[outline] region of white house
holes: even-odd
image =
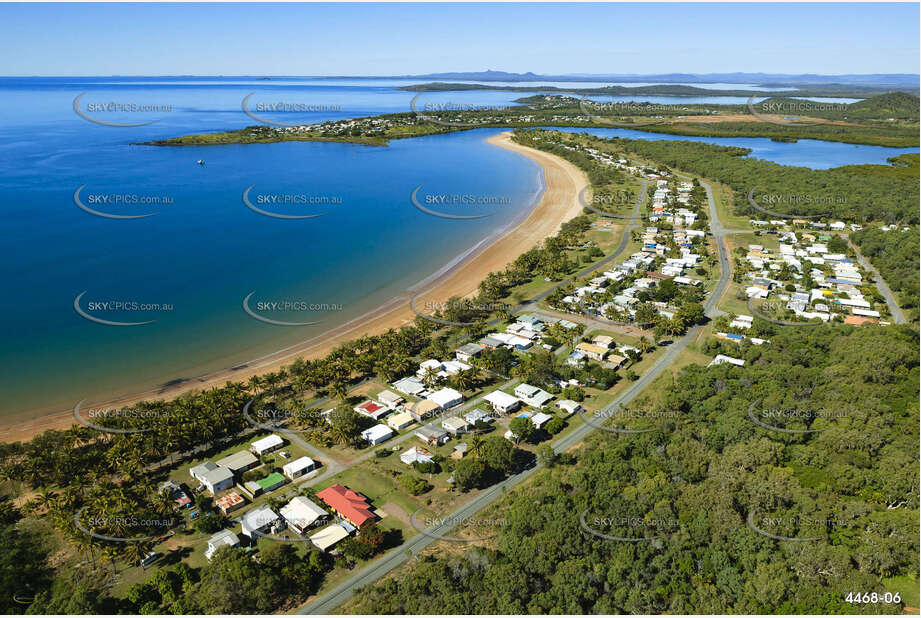
[[[242,533],[250,538],[254,537],[256,533],[277,532],[281,527],[280,517],[270,508],[266,506],[262,506],[254,509],[246,513],[241,519],[241,523]]]
[[[379,424],[361,432],[360,436],[372,445],[380,444],[393,436],[393,432],[387,425]]]
[[[394,388],[398,391],[408,395],[419,396],[427,390],[424,384],[416,378],[412,377],[407,377],[393,383]]]
[[[742,359],[738,359],[724,355],[719,354],[708,364],[708,368],[710,366],[718,365],[726,363],[732,364],[738,366],[743,366],[746,362]]]
[[[580,405],[576,402],[571,400],[561,400],[556,403],[556,406],[567,413],[567,417],[578,412],[582,409]]]
[[[415,420],[411,414],[407,412],[401,412],[401,413],[392,415],[387,420],[388,425],[395,430],[401,430],[415,422]]]
[[[429,463],[433,462],[430,452],[423,448],[416,446],[414,446],[409,449],[400,455],[400,458],[403,463],[407,465],[411,465],[416,462],[421,463]]]
[[[190,475],[197,480],[203,485],[213,494],[220,492],[233,486],[233,473],[228,469],[224,467],[216,465],[208,460],[201,465],[190,468]]]
[[[450,388],[443,388],[427,396],[427,399],[434,402],[439,405],[442,409],[446,410],[461,404],[464,399],[462,393]]]
[[[313,526],[316,522],[328,517],[328,513],[322,508],[307,498],[302,496],[296,496],[286,505],[280,509],[280,513],[289,527],[295,532],[299,534],[308,528]]]
[[[531,417],[530,419],[535,428],[540,429],[549,421],[553,418],[551,415],[545,413],[539,412]]]
[[[521,403],[518,398],[501,391],[495,391],[484,396],[484,400],[490,403],[494,410],[503,414],[507,414],[517,409]]]
[[[467,430],[469,426],[467,422],[459,417],[453,416],[442,421],[441,427],[453,435],[461,433]]]
[[[309,457],[303,456],[293,461],[286,464],[282,467],[283,474],[290,479],[298,478],[316,469],[316,462]]]
[[[251,450],[258,456],[274,451],[284,445],[284,441],[279,435],[273,434],[255,441],[251,445]]]
[[[537,387],[525,383],[521,383],[515,387],[515,395],[520,399],[529,405],[536,407],[542,407],[550,402],[555,396]]]
[[[240,545],[240,539],[234,532],[228,529],[224,529],[214,534],[208,541],[207,547],[205,551],[205,556],[209,561],[215,551],[224,546],[237,547]]]

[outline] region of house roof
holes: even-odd
[[[474,343],[468,343],[459,347],[456,351],[469,355],[475,355],[480,353],[484,350],[482,347]]]
[[[252,465],[258,463],[258,459],[251,453],[249,451],[243,450],[228,456],[216,462],[218,466],[222,466],[231,470],[235,471]]]
[[[361,432],[361,436],[368,441],[373,441],[385,438],[394,434],[390,427],[382,424],[378,424]]]
[[[233,547],[240,544],[240,538],[231,530],[225,529],[216,533],[210,537],[208,544],[216,548],[225,545]]]
[[[484,396],[484,400],[499,407],[507,407],[519,402],[518,398],[515,397],[502,391],[494,391]]]
[[[309,537],[309,540],[322,551],[325,551],[349,535],[348,531],[341,525],[334,524],[325,528],[316,534]]]
[[[233,475],[232,471],[224,467],[218,466],[198,476],[207,484],[215,485],[221,482],[232,479]]]
[[[368,400],[356,407],[356,410],[367,413],[372,415],[384,409],[386,407],[370,400]]]
[[[460,430],[465,428],[468,426],[468,422],[460,418],[455,416],[456,417],[451,417],[442,421],[442,426],[447,429]]]
[[[316,466],[316,462],[309,457],[303,456],[295,460],[286,464],[282,468],[284,472],[289,474],[295,472]]]
[[[227,494],[215,500],[216,506],[225,510],[245,501],[238,493],[234,491]]]
[[[256,450],[260,452],[283,445],[284,441],[281,437],[275,434],[273,434],[251,443],[251,446]]]
[[[366,498],[362,495],[337,483],[317,493],[316,496],[351,522],[360,527],[366,522],[375,519]]]
[[[415,403],[410,406],[409,410],[419,415],[424,415],[440,408],[440,405],[434,401],[427,399]]]
[[[296,496],[286,505],[280,509],[280,513],[285,520],[301,528],[311,525],[318,520],[329,515],[325,510],[307,498],[302,496]]]
[[[401,412],[403,413],[396,414],[388,418],[387,421],[391,427],[404,426],[410,423],[414,422],[415,419],[410,414],[406,412]]]
[[[440,407],[463,399],[463,395],[459,392],[450,388],[444,388],[430,394],[426,399],[436,402]]]
[[[256,481],[256,482],[263,490],[267,490],[285,482],[285,477],[281,473],[273,472],[265,477]]]
[[[252,530],[262,528],[278,520],[278,515],[270,508],[266,506],[262,506],[254,509],[246,513],[242,518],[242,522],[245,528]]]

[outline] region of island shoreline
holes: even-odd
[[[170,400],[188,392],[222,386],[229,381],[244,382],[254,375],[263,375],[290,363],[297,357],[312,359],[324,356],[338,345],[364,335],[375,335],[412,323],[416,316],[409,304],[412,297],[435,299],[442,302],[453,296],[466,297],[476,293],[479,284],[489,272],[500,270],[523,253],[557,232],[563,223],[583,212],[577,194],[590,183],[584,173],[571,163],[549,154],[513,142],[509,131],[485,139],[489,144],[518,153],[534,161],[541,169],[543,188],[527,213],[499,231],[489,236],[397,297],[325,333],[236,365],[188,380],[167,388],[149,389],[105,402],[92,402],[94,406],[125,407],[146,399]],[[44,414],[33,419],[8,422],[0,421],[0,442],[25,441],[49,429],[65,429],[76,423],[72,410]]]

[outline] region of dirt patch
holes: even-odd
[[[382,511],[391,516],[408,525],[410,525],[410,517],[401,506],[393,502],[388,502],[381,507]]]

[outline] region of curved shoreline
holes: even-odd
[[[226,381],[245,381],[253,375],[274,371],[292,362],[295,357],[314,358],[324,356],[337,345],[360,336],[379,334],[412,322],[416,315],[409,306],[410,299],[420,288],[426,288],[417,299],[446,300],[452,296],[465,297],[476,292],[480,281],[490,272],[503,268],[523,253],[558,231],[562,223],[581,213],[577,192],[589,182],[584,173],[571,163],[548,154],[511,142],[509,131],[486,139],[488,143],[528,157],[540,166],[543,188],[526,214],[483,240],[403,293],[380,306],[322,334],[228,368],[186,380],[166,388],[149,389],[129,396],[91,404],[96,406],[117,407],[128,406],[145,399],[172,399],[186,392],[223,385]],[[48,429],[64,429],[74,424],[75,420],[71,410],[49,414],[27,421],[0,424],[0,442],[25,441]]]

